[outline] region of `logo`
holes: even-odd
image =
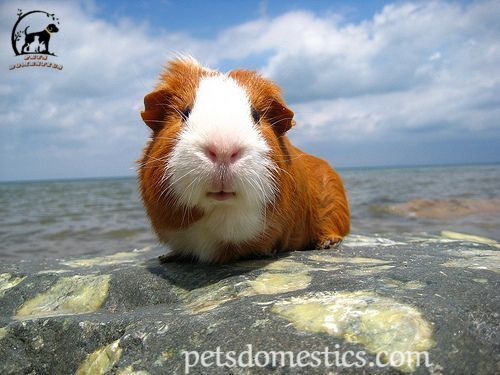
[[[11,40],[12,48],[16,56],[24,56],[23,61],[9,66],[10,70],[26,67],[44,67],[62,70],[63,66],[59,64],[53,63],[48,60],[49,56],[58,57],[52,50],[53,43],[51,44],[52,39],[57,38],[57,33],[59,33],[59,18],[53,13],[39,10],[35,10],[24,13],[21,9],[18,9],[18,18],[13,27],[11,35]]]

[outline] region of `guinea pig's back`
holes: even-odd
[[[342,237],[348,235],[350,228],[350,216],[348,200],[342,180],[340,176],[330,165],[327,161],[306,153],[293,146],[295,154],[299,155],[300,163],[305,172],[308,187],[311,200],[318,207],[312,207],[315,212],[319,215],[319,221],[323,222],[326,218],[330,218],[335,228],[335,232]]]

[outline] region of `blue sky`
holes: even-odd
[[[292,0],[286,1],[234,1],[229,0],[207,1],[141,1],[125,2],[117,0],[103,2],[98,4],[96,11],[99,16],[113,22],[124,17],[130,17],[148,22],[154,27],[175,31],[186,31],[195,37],[208,38],[215,37],[222,29],[250,21],[263,16],[275,17],[287,12],[294,11],[308,10],[317,14],[335,13],[343,15],[350,22],[358,22],[372,17],[374,13],[383,8],[387,1],[318,1],[313,0],[296,1]]]
[[[134,174],[134,165],[149,134],[139,115],[144,95],[152,89],[163,64],[178,52],[191,54],[204,64],[225,71],[239,67],[256,69],[282,86],[286,100],[296,114],[297,126],[289,135],[295,145],[327,159],[336,167],[349,167],[430,164],[500,163],[500,1],[313,1],[89,1],[5,1],[0,4],[0,38],[7,47],[17,10],[41,9],[56,13],[60,19],[60,33],[54,35],[50,44],[58,56],[52,60],[63,65],[63,71],[29,68],[8,71],[8,66],[18,61],[9,47],[0,49],[0,68],[5,70],[0,79],[0,180],[118,176]]]

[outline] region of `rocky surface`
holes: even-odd
[[[223,266],[207,266],[191,264],[160,264],[156,259],[164,250],[155,247],[95,258],[48,260],[26,260],[20,263],[0,265],[0,374],[127,374],[222,373],[246,374],[263,373],[293,374],[298,373],[374,373],[491,374],[499,372],[500,312],[499,290],[500,246],[496,241],[444,231],[440,236],[425,235],[387,238],[353,235],[342,244],[340,251],[311,251],[290,253],[276,258],[249,260]],[[302,351],[324,351],[325,347],[341,355],[349,350],[367,352],[365,367],[325,367],[324,361],[317,367],[299,367],[296,355]],[[256,362],[254,367],[243,357],[242,367],[186,367],[186,358],[194,364],[195,354],[186,355],[183,351],[235,351],[235,357],[251,349]],[[255,355],[260,351],[292,351],[295,360],[267,364],[265,355]],[[392,352],[429,352],[430,366],[419,365],[416,353],[402,358],[391,357]],[[394,360],[389,367],[370,366],[377,354],[385,361]]]

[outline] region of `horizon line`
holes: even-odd
[[[378,169],[382,169],[427,168],[452,167],[483,166],[494,165],[500,165],[500,161],[496,161],[494,162],[484,162],[462,163],[450,163],[428,164],[420,164],[384,165],[362,166],[340,167],[333,168],[339,171]],[[0,183],[18,183],[41,182],[59,182],[70,181],[93,180],[123,179],[136,177],[138,174],[131,174],[129,175],[119,175],[79,177],[53,177],[33,179],[28,178],[26,179],[15,179],[11,180],[7,179],[6,180],[0,179]]]

